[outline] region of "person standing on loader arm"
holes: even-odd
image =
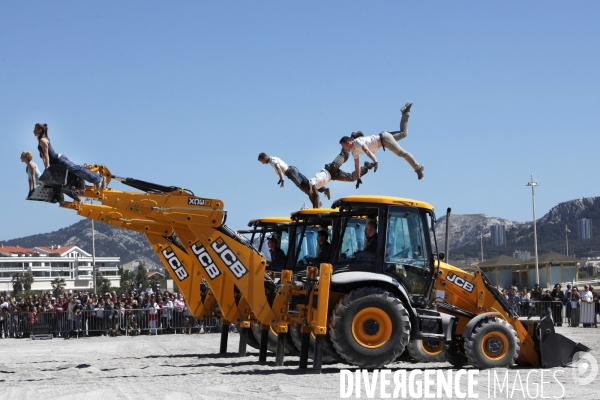
[[[311,188],[309,184],[309,180],[302,174],[299,171],[296,167],[290,166],[278,157],[272,156],[268,156],[266,153],[262,152],[258,155],[258,161],[262,163],[271,165],[280,179],[277,183],[283,188],[284,186],[284,175],[289,179],[303,192],[308,195],[314,208],[320,208],[320,203],[318,194],[315,195],[311,193]],[[317,189],[318,191],[325,194],[330,199],[330,193],[328,188],[323,186]]]
[[[374,154],[379,148],[388,149],[398,156],[405,159],[417,174],[419,180],[423,179],[423,175],[424,166],[418,163],[412,155],[400,147],[398,141],[406,137],[408,133],[408,121],[412,102],[407,102],[401,110],[402,115],[400,123],[400,131],[395,131],[391,132],[385,131],[379,134],[366,137],[360,132],[354,132],[352,137],[345,136],[341,138],[340,143],[343,149],[352,153],[355,162],[356,184],[357,189],[362,182],[361,180],[359,154],[365,154],[375,163],[374,172],[376,172],[378,165],[378,161]]]

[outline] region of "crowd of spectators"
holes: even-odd
[[[568,284],[564,292],[561,284],[556,284],[551,292],[549,289],[543,290],[537,282],[530,291],[525,286],[520,293],[516,286],[511,286],[508,290],[504,289],[500,291],[507,301],[512,309],[520,315],[530,317],[534,315],[537,316],[550,315],[555,326],[562,326],[563,321],[571,327],[579,327],[580,323],[580,311],[583,304],[593,304],[593,322],[581,324],[584,327],[598,327],[598,315],[600,315],[600,297],[591,285],[585,284],[581,293],[578,288]]]
[[[66,291],[56,295],[51,292],[44,293],[40,296],[36,295],[15,298],[6,292],[0,294],[0,338],[17,337],[28,337],[34,324],[48,324],[54,336],[65,338],[87,336],[113,336],[146,334],[199,333],[203,330],[203,322],[195,319],[181,294],[167,291],[154,293],[150,292],[139,292],[132,286],[128,291],[119,295],[116,291],[107,292],[100,294]]]

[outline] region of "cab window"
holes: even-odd
[[[423,223],[422,217],[418,209],[406,207],[390,207],[387,234],[385,260],[387,272],[391,273],[401,280],[411,294],[423,294],[425,287],[425,283],[422,277],[422,269],[428,266],[428,261],[425,236],[426,232]]]

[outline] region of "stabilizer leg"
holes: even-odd
[[[269,331],[269,326],[265,326],[261,325],[261,338],[260,343],[259,358],[259,362],[266,362],[267,356],[268,339]]]
[[[221,337],[220,346],[220,353],[223,354],[227,353],[227,348],[228,336],[230,324],[228,323],[223,322],[222,327]]]
[[[306,333],[302,333],[302,339],[300,353],[300,359],[299,368],[302,369],[306,369],[307,367],[309,351],[310,343],[310,333],[308,332]]]
[[[279,332],[278,335],[277,345],[276,364],[278,366],[283,366],[284,357],[286,340],[287,338],[287,333],[281,332]]]
[[[313,374],[320,374],[322,366],[322,357],[324,341],[325,338],[324,335],[316,335],[314,355],[313,362]]]
[[[238,355],[241,357],[245,357],[247,353],[247,346],[248,336],[250,328],[240,328],[240,335],[239,348]]]

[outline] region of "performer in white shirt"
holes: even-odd
[[[311,194],[311,190],[308,179],[302,174],[299,171],[296,167],[289,165],[279,158],[274,156],[269,156],[265,153],[261,152],[258,157],[258,161],[262,163],[271,165],[280,179],[277,183],[282,187],[284,187],[284,176],[288,177],[302,192],[306,193],[314,206],[314,195]],[[323,186],[317,189],[318,191],[323,193],[330,199],[330,193],[328,188]],[[318,193],[317,196],[317,206],[314,207],[318,209]]]

